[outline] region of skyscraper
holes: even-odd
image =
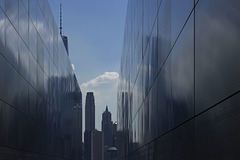
[[[122,135],[119,146],[126,149],[119,159],[133,160],[138,159],[148,159],[152,160],[161,159],[173,160],[198,159],[240,159],[240,111],[240,44],[240,16],[239,12],[240,1],[214,0],[186,0],[182,1],[176,0],[129,0],[127,12],[120,71],[118,93],[118,129]]]
[[[112,138],[113,136],[112,140],[113,142],[112,143],[113,145],[111,146],[116,147],[116,143],[117,133],[117,122],[114,122],[113,124],[112,131],[112,136],[113,134]]]
[[[113,146],[112,139],[113,137],[112,134],[113,136],[112,132],[113,122],[111,120],[111,114],[108,110],[108,106],[106,106],[106,108],[104,112],[102,114],[102,129],[103,135],[104,147],[111,147]]]
[[[82,96],[81,92],[78,92],[81,90],[76,90],[73,94],[73,103],[74,105],[72,113],[72,147],[72,151],[71,149],[72,157],[71,155],[72,160],[82,160],[82,124]],[[75,82],[76,80],[76,76],[74,76]]]
[[[103,140],[102,131],[94,130],[92,131],[91,132],[91,160],[103,160]]]
[[[93,92],[88,92],[86,97],[85,106],[85,125],[84,142],[84,160],[91,160],[91,133],[94,129],[95,131],[95,105],[94,96]]]
[[[85,106],[85,130],[86,130],[90,131],[95,129],[95,105],[94,96],[93,92],[88,92],[86,97]]]

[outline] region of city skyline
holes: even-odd
[[[143,160],[185,160],[214,159],[239,160],[240,156],[240,58],[240,1],[214,0],[187,0],[183,1],[175,0],[93,0],[89,1],[83,0],[73,1],[53,0],[0,0],[0,153],[0,160]],[[59,20],[59,6],[64,6],[60,14],[63,19]],[[60,21],[60,27],[56,24]]]
[[[49,2],[54,16],[58,26],[59,26],[60,9],[60,3],[62,3],[62,7],[63,35],[68,36],[69,52],[69,57],[74,66],[76,75],[82,92],[83,98],[84,100],[87,92],[95,92],[96,111],[102,112],[107,104],[112,111],[112,117],[113,121],[116,121],[117,87],[118,76],[124,31],[126,10],[127,6],[127,0],[106,0],[98,1],[100,0],[84,1],[85,0],[74,1],[70,3],[68,1],[60,0],[50,0]],[[99,131],[101,128],[101,123],[96,123],[96,127]],[[96,121],[101,121],[101,115],[96,115]],[[83,107],[85,105],[85,101],[83,101]],[[83,108],[83,113],[85,112],[84,107]],[[83,121],[85,119],[83,114]],[[83,124],[83,131],[85,126]]]

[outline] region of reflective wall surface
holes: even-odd
[[[27,159],[36,160],[69,159],[75,157],[73,153],[78,152],[79,146],[72,142],[77,140],[81,144],[81,135],[79,135],[80,139],[76,139],[75,131],[82,135],[81,126],[81,124],[76,124],[76,121],[82,120],[82,105],[81,92],[79,87],[57,26],[52,14],[47,0],[0,0],[0,97],[0,159]]]
[[[122,54],[118,92],[118,129],[126,134],[122,143],[126,150],[119,154],[119,158],[152,160],[159,159],[236,159],[240,159],[240,127],[239,123],[240,107],[239,95],[240,85],[240,53],[240,17],[239,13],[240,1],[234,0],[230,2],[225,0],[181,0],[129,0],[128,5]]]

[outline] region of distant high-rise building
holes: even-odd
[[[90,131],[95,129],[95,105],[94,96],[93,92],[88,92],[86,97],[85,108],[85,130],[89,130]]]
[[[117,148],[115,147],[111,147],[107,149],[106,156],[105,155],[106,159],[107,160],[117,160]]]
[[[88,92],[86,97],[85,108],[85,125],[84,142],[84,160],[91,160],[91,133],[94,129],[95,131],[95,107],[94,96],[93,92]]]
[[[82,160],[82,95],[79,88],[79,89],[74,91],[72,95],[73,95],[73,102],[74,108],[73,106],[72,123],[72,151],[71,149],[72,157],[71,155],[72,160]],[[76,81],[76,76],[74,76],[74,80]]]
[[[97,130],[93,130],[92,132],[91,130],[91,160],[103,160],[103,139],[102,132]]]
[[[116,147],[116,143],[117,133],[117,122],[115,122],[113,123],[112,134],[112,143],[113,145],[111,146]]]
[[[111,114],[108,110],[108,106],[106,106],[106,108],[102,115],[102,129],[104,142],[104,146],[111,147],[112,147],[113,143],[112,145],[112,132],[113,122],[111,120]]]
[[[91,160],[91,131],[87,130],[85,130],[84,135],[84,160]]]

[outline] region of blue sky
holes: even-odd
[[[85,100],[86,92],[91,91],[95,92],[96,118],[96,128],[100,130],[101,126],[101,117],[106,105],[108,105],[114,121],[116,120],[116,108],[117,104],[116,100],[118,73],[120,65],[120,60],[124,33],[125,19],[127,4],[127,0],[48,0],[56,21],[59,27],[59,10],[60,2],[62,3],[63,19],[63,34],[67,36],[69,41],[69,54],[71,62],[74,66],[76,75],[83,94],[83,109],[85,106]],[[83,110],[83,120],[84,118],[85,110]]]

